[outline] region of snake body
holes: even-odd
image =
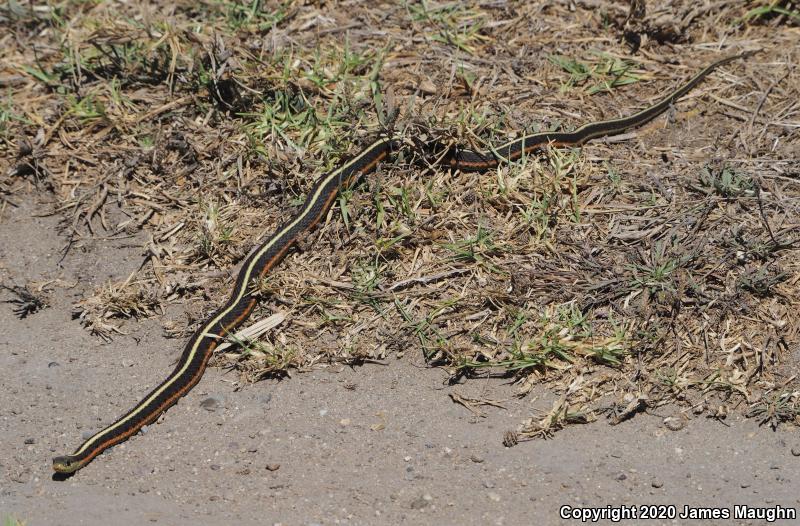
[[[352,158],[314,183],[302,207],[292,218],[282,225],[254,252],[245,260],[227,302],[207,319],[192,335],[171,374],[129,411],[114,422],[85,441],[74,453],[53,458],[53,468],[56,473],[69,474],[80,469],[105,450],[127,439],[152,422],[193,388],[202,377],[209,360],[220,341],[245,322],[257,304],[257,298],[247,291],[254,280],[262,278],[280,261],[298,238],[318,224],[327,213],[339,192],[370,172],[402,143],[402,137],[380,136]],[[715,69],[744,55],[737,55],[724,58],[709,65],[657,103],[635,114],[617,119],[589,123],[571,132],[545,132],[526,135],[483,152],[451,147],[441,159],[441,164],[454,170],[471,171],[484,171],[534,152],[546,146],[579,146],[592,139],[619,133],[643,125],[662,113],[673,103],[692,89]]]

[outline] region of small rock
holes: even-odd
[[[339,423],[342,427],[345,427],[350,425],[351,421],[349,418],[344,418],[340,420]]]
[[[651,482],[651,486],[654,488],[662,488],[663,486],[663,482],[659,480],[655,480]]]
[[[422,495],[413,501],[412,501],[410,505],[411,509],[422,509],[430,505],[433,499],[431,495],[426,493]]]
[[[428,79],[423,79],[418,85],[419,90],[424,93],[430,95],[436,94],[438,91],[434,83]]]
[[[627,475],[624,473],[620,473],[616,478],[616,480],[622,481],[627,479]]]
[[[34,438],[25,438],[24,440],[24,444],[35,444],[35,442],[36,442]]]
[[[800,457],[800,447],[793,447],[791,450],[791,454],[796,457]]]
[[[212,395],[204,399],[200,402],[200,406],[208,411],[212,412],[219,408],[222,405],[223,399],[221,396],[216,395]]]
[[[60,363],[55,361],[53,361],[48,363],[48,368],[51,368],[60,366]]]
[[[219,471],[221,468],[222,467],[218,464],[211,464],[210,469],[215,471]]]
[[[477,455],[474,454],[470,456],[470,460],[475,463],[483,463],[485,459]]]
[[[501,499],[500,495],[498,493],[492,492],[488,492],[487,494],[488,498],[494,502],[499,502]]]
[[[92,437],[95,433],[94,432],[90,430],[86,430],[81,433],[81,436],[83,440],[87,440]]]
[[[280,464],[276,463],[270,463],[272,464],[268,464],[264,467],[269,471],[276,471],[280,468]]]

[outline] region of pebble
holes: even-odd
[[[624,473],[619,473],[621,474],[617,475],[616,480],[622,481],[627,479],[627,475]]]
[[[422,509],[428,507],[432,503],[433,499],[431,495],[426,493],[411,502],[410,505],[411,509]]]
[[[60,363],[55,361],[53,361],[48,363],[48,368],[51,368],[60,366]]]
[[[502,499],[501,498],[499,494],[495,492],[488,492],[487,494],[488,498],[494,502],[498,502]]]
[[[90,430],[86,430],[81,433],[81,436],[83,440],[87,440],[92,437],[95,433],[94,432]]]
[[[651,486],[654,488],[662,488],[663,486],[663,482],[659,480],[655,480],[651,482]]]
[[[791,454],[796,457],[800,457],[800,447],[793,447],[791,450]]]
[[[24,440],[24,444],[35,444],[36,442],[34,438],[25,438]]]
[[[213,395],[204,399],[200,402],[200,406],[208,411],[212,412],[221,406],[224,400],[222,396],[217,395]]]
[[[221,468],[221,466],[217,464],[211,464],[210,469],[215,471],[219,471]]]
[[[264,467],[269,471],[276,471],[280,468],[280,464],[274,463],[270,464],[268,464]]]
[[[484,458],[474,454],[470,456],[470,460],[475,463],[482,463],[484,462]]]
[[[418,88],[424,93],[431,95],[438,93],[438,90],[435,84],[428,79],[424,79],[419,83]]]

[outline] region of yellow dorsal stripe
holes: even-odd
[[[333,171],[318,185],[312,197],[306,201],[306,207],[288,224],[282,229],[274,234],[258,251],[252,258],[250,264],[243,270],[244,274],[242,285],[236,293],[235,299],[230,303],[230,307],[221,311],[206,323],[192,345],[189,354],[182,368],[170,377],[162,386],[141,402],[123,418],[100,431],[85,442],[73,455],[80,455],[92,446],[101,437],[113,431],[128,422],[138,414],[142,408],[146,407],[173,385],[176,379],[184,375],[189,365],[193,362],[200,343],[211,328],[238,305],[245,293],[247,284],[250,280],[253,268],[262,255],[273,247],[276,241],[280,239],[291,230],[310,213],[311,208],[319,201],[322,190],[343,172],[369,154],[375,147],[391,141],[387,136],[377,140],[347,163]]]

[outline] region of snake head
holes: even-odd
[[[53,469],[56,473],[67,474],[73,473],[82,467],[82,463],[75,457],[67,455],[68,456],[60,456],[53,458],[52,465],[53,463]]]

